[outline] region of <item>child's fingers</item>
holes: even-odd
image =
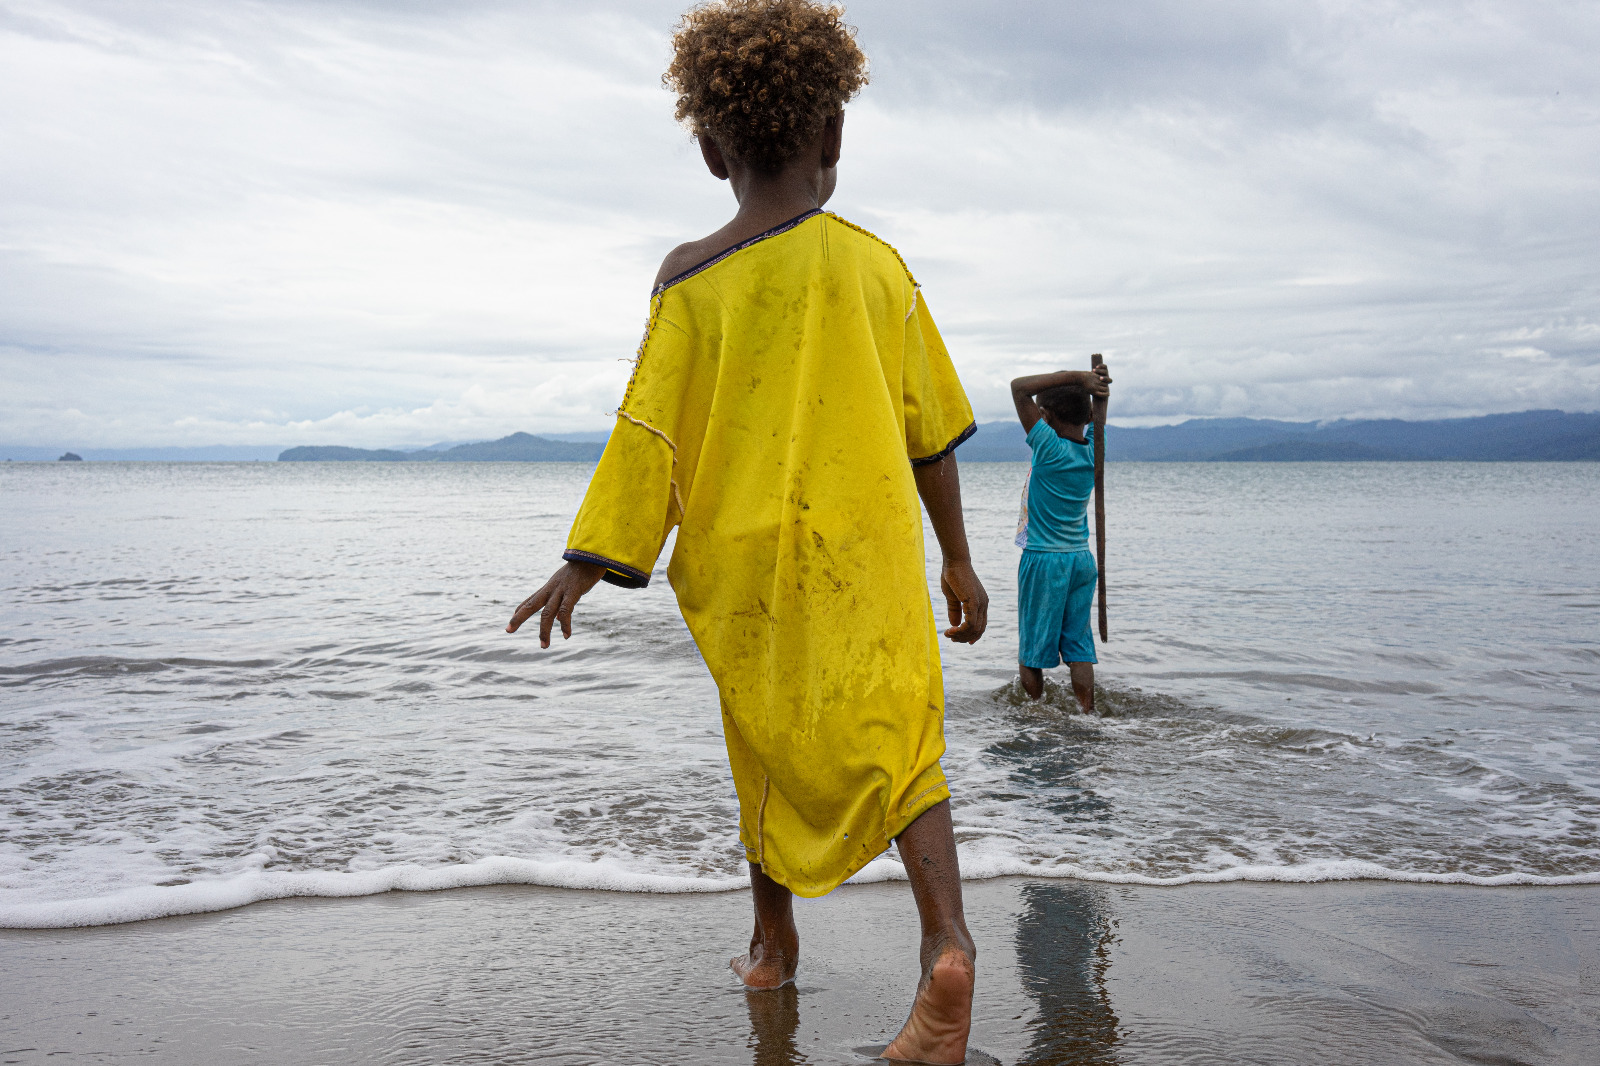
[[[572,620],[573,610],[581,594],[570,587],[564,585],[557,588],[551,596],[542,613],[540,631],[542,647],[549,647],[554,624],[558,623],[564,639],[570,639],[572,632]]]
[[[946,636],[954,642],[965,643],[973,643],[981,635],[982,626],[978,624],[973,601],[959,601],[952,606],[951,613],[952,628],[946,631]]]
[[[541,647],[547,649],[550,645],[552,629],[564,597],[564,590],[558,589],[547,601],[541,614],[539,634]]]
[[[951,626],[944,634],[953,641],[963,643],[975,643],[986,629],[988,596],[975,574],[968,572],[957,571],[954,583],[949,572],[941,576],[941,588],[947,599],[948,615]],[[968,593],[964,599],[957,589],[958,584]]]
[[[950,582],[947,574],[941,573],[940,588],[947,601],[947,618],[951,626],[959,625],[961,618],[961,610],[959,597]]]
[[[518,605],[506,629],[510,633],[514,633],[536,612],[542,607],[547,593],[545,588],[542,588]]]
[[[975,615],[969,612],[964,622],[959,628],[949,631],[948,635],[955,642],[971,644],[976,643],[983,633],[985,626],[979,621]]]

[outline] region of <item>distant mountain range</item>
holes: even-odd
[[[1394,461],[1398,460],[1533,461],[1600,460],[1600,414],[1542,410],[1468,418],[1430,421],[1368,420],[1297,422],[1249,419],[1195,419],[1175,425],[1145,428],[1111,426],[1107,434],[1109,461]],[[495,441],[447,442],[416,450],[309,446],[284,450],[231,446],[102,450],[72,447],[88,461],[244,461],[276,458],[282,461],[458,462],[463,461],[596,461],[603,449],[607,431],[535,435],[519,432]],[[963,462],[1026,461],[1029,455],[1019,423],[1011,420],[985,423],[956,453]],[[56,461],[63,452],[62,446],[0,446],[0,459]]]
[[[67,450],[77,453],[87,462],[243,462],[277,460],[284,450],[282,443],[274,445],[247,445],[179,446],[132,448],[92,448],[76,444],[43,446],[37,445],[0,444],[0,461],[34,462],[39,461],[56,461]],[[435,443],[421,448],[414,445],[374,450],[394,453],[410,458],[412,452],[444,452],[461,445],[482,443],[478,440],[455,440]],[[607,430],[547,433],[540,436],[549,441],[568,442],[572,441],[604,443],[609,434]],[[366,458],[367,449],[346,449],[357,459]],[[428,455],[415,456],[420,461],[434,461]]]
[[[1197,419],[1171,426],[1140,428],[1110,426],[1107,460],[1154,461],[1382,461],[1413,460],[1510,461],[1600,460],[1600,413],[1570,414],[1557,411],[1530,412],[1433,421],[1370,420],[1303,423],[1252,419]],[[604,433],[587,442],[558,441],[519,432],[503,439],[436,450],[410,452],[329,447],[290,448],[278,458],[287,461],[594,461],[604,447]],[[1030,455],[1019,422],[985,422],[956,453],[963,462],[1026,461]]]
[[[511,461],[530,462],[563,461],[596,461],[604,448],[604,441],[559,441],[519,432],[497,440],[462,444],[441,450],[429,449],[413,451],[359,449],[339,446],[304,446],[287,449],[278,456],[279,461],[392,461],[451,462]]]
[[[1107,461],[1398,461],[1411,460],[1502,461],[1600,460],[1600,413],[1568,413],[1550,410],[1431,421],[1355,420],[1304,423],[1249,419],[1195,419],[1175,425],[1145,428],[1110,426],[1107,433]],[[956,453],[962,461],[1027,461],[1029,454],[1020,425],[1014,421],[986,423]]]

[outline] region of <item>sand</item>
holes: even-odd
[[[900,1025],[915,983],[917,929],[907,885],[857,885],[797,906],[805,958],[796,989],[746,995],[724,967],[750,933],[747,895],[627,895],[516,886],[265,903],[228,912],[89,929],[0,932],[0,1062],[323,1063],[866,1063],[858,1048],[883,1045]],[[1600,887],[1503,889],[1360,882],[1299,885],[1228,884],[1167,889],[1014,879],[967,884],[969,918],[981,951],[972,1063],[1600,1063]]]

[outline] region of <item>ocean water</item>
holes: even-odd
[[[590,468],[580,464],[49,464],[0,466],[0,927],[103,924],[288,897],[522,882],[600,890],[723,891],[746,883],[714,687],[678,615],[661,563],[648,590],[599,587],[580,607],[575,638],[541,652],[535,636],[501,631],[512,608],[554,568]],[[1015,687],[1015,524],[1024,466],[972,463],[962,468],[969,536],[993,602],[990,631],[976,647],[946,645],[948,772],[965,876],[1021,874],[1128,883],[1367,878],[1488,884],[1600,884],[1600,464],[1113,464],[1107,471],[1111,643],[1100,647],[1101,715],[1081,716],[1061,686],[1033,705]],[[859,879],[898,877],[892,850]]]

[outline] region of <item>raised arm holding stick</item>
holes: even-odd
[[[1043,671],[1067,662],[1076,698],[1086,714],[1094,710],[1093,665],[1096,661],[1090,615],[1099,573],[1087,540],[1087,506],[1091,495],[1101,499],[1105,398],[1111,381],[1108,368],[1096,357],[1091,371],[1063,371],[1017,378],[1011,383],[1012,397],[1032,454],[1032,467],[1025,499],[1025,517],[1016,542],[1024,549],[1019,565],[1019,670],[1023,691],[1036,700],[1043,694]],[[1104,603],[1102,590],[1101,631],[1104,640]],[[1097,520],[1103,517],[1103,504],[1097,504]]]

